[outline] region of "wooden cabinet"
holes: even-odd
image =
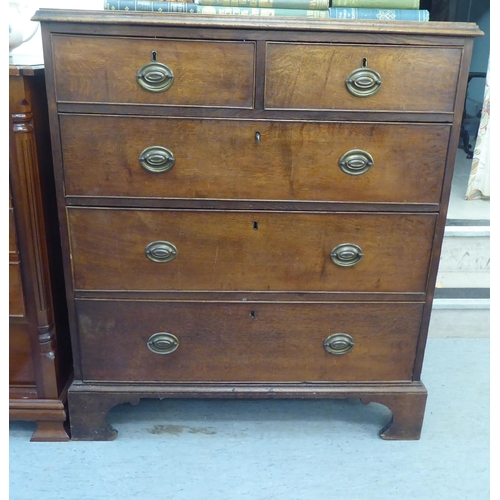
[[[231,17],[77,12],[42,10],[36,15],[42,24],[48,79],[52,140],[76,376],[68,392],[72,439],[109,440],[117,434],[106,422],[106,412],[116,404],[157,397],[258,398],[356,398],[389,406],[394,418],[380,433],[386,439],[419,439],[427,393],[420,376],[443,234],[473,38],[482,34],[473,24],[372,22]]]
[[[9,166],[10,170],[9,211],[9,360],[10,418],[37,421],[37,427],[31,441],[68,441],[68,434],[65,428],[67,390],[72,370],[72,366],[59,233],[54,188],[44,72],[43,64],[15,55],[9,66]]]

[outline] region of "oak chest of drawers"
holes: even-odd
[[[116,404],[154,397],[271,398],[356,398],[389,406],[394,416],[380,436],[391,439],[419,439],[427,394],[420,377],[473,40],[482,33],[473,24],[340,22],[331,20],[277,19],[40,10],[35,17],[42,22],[53,143],[76,376],[68,394],[72,439],[112,439],[116,433],[106,422],[106,412]]]

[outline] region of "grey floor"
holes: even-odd
[[[29,443],[34,424],[23,422],[10,422],[10,499],[15,500],[112,500],[117,499],[234,500],[238,499],[339,500],[446,500],[489,499],[489,339],[429,339],[422,379],[430,391],[421,441],[382,441],[376,433],[390,418],[390,411],[378,404],[362,405],[358,400],[330,401],[143,400],[138,406],[122,405],[110,410],[109,421],[119,431],[117,440],[109,442]]]

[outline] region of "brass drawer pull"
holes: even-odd
[[[152,173],[161,173],[169,170],[175,165],[175,156],[170,150],[161,146],[152,146],[143,150],[139,157],[139,161],[142,167]]]
[[[381,77],[376,71],[366,67],[366,57],[363,61],[362,67],[357,69],[350,73],[346,80],[346,84],[347,88],[352,95],[359,97],[366,97],[374,95],[380,89],[382,84]]]
[[[363,255],[362,251],[360,247],[354,244],[349,243],[345,243],[337,246],[332,250],[331,254],[331,258],[334,263],[339,266],[344,267],[349,267],[355,265],[362,259]]]
[[[151,92],[162,92],[168,90],[172,85],[174,81],[174,75],[171,69],[166,65],[155,60],[146,64],[139,69],[137,75],[137,83],[144,89]]]
[[[169,354],[173,352],[178,348],[179,344],[179,339],[174,335],[169,333],[163,332],[153,334],[147,341],[147,346],[150,350],[156,354],[163,354],[161,355]]]
[[[145,254],[151,261],[160,263],[164,263],[169,262],[176,258],[178,254],[177,248],[172,244],[168,242],[164,241],[155,241],[148,244],[145,250]]]
[[[328,353],[336,355],[340,355],[345,354],[353,349],[355,345],[353,338],[350,335],[342,333],[336,333],[338,334],[333,334],[327,337],[324,342],[324,348]]]
[[[373,158],[368,152],[361,150],[351,150],[342,155],[338,163],[342,171],[350,175],[361,175],[365,173],[373,166],[374,162]]]

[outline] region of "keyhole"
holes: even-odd
[[[261,135],[259,131],[256,131],[255,134],[255,140],[258,146],[259,144],[260,146],[261,140]]]
[[[157,61],[157,53],[156,51],[152,51],[151,53],[152,59],[152,61]]]
[[[250,318],[255,319],[256,319],[256,312],[253,310],[251,310],[250,313]]]
[[[362,61],[362,67],[367,67],[367,58],[363,58]]]
[[[254,230],[258,230],[258,223],[259,222],[255,221],[253,223],[253,228]]]

